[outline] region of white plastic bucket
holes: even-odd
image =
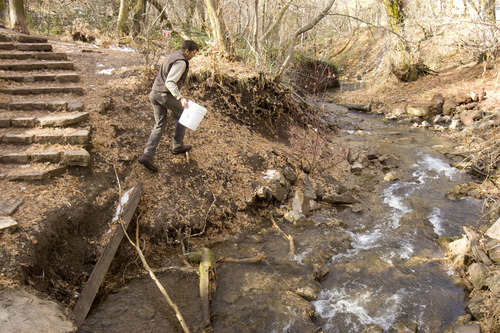
[[[205,115],[207,111],[207,109],[200,105],[188,99],[188,108],[184,109],[182,114],[179,120],[179,123],[188,128],[192,130],[196,130],[201,121]]]

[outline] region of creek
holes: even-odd
[[[472,199],[450,200],[445,198],[446,192],[461,183],[471,181],[469,176],[450,166],[450,161],[440,151],[446,143],[443,138],[429,131],[400,126],[395,123],[385,123],[380,116],[357,113],[349,113],[341,116],[361,130],[345,130],[333,141],[352,149],[375,149],[381,154],[393,154],[398,157],[397,180],[391,182],[371,181],[369,175],[358,177],[358,187],[365,191],[361,209],[322,209],[313,213],[314,224],[296,227],[279,221],[284,233],[294,235],[295,256],[288,256],[288,242],[272,228],[268,220],[262,218],[251,227],[230,238],[215,242],[210,247],[217,256],[250,257],[263,250],[267,256],[267,262],[260,264],[238,264],[222,263],[217,267],[218,289],[212,296],[211,315],[214,332],[317,332],[320,326],[324,332],[370,332],[389,331],[399,324],[419,332],[440,332],[465,313],[465,293],[463,288],[452,283],[451,274],[437,240],[441,236],[460,236],[464,225],[473,224],[480,218],[481,203]],[[148,277],[142,276],[127,282],[124,288],[104,297],[98,307],[94,308],[78,332],[181,332],[177,320]],[[201,305],[198,294],[198,278],[194,269],[179,269],[182,265],[177,256],[169,255],[163,262],[164,269],[158,276],[178,306],[192,331],[201,331]],[[321,260],[330,270],[318,283],[311,272]],[[317,298],[309,302],[295,293],[298,288],[315,290]],[[312,323],[309,315],[316,312]]]
[[[442,250],[436,241],[439,236],[460,236],[464,225],[473,224],[480,218],[481,202],[472,199],[452,200],[445,198],[446,192],[461,183],[472,181],[468,175],[450,166],[451,161],[438,151],[446,144],[439,136],[424,130],[404,128],[390,123],[385,123],[378,117],[358,114],[352,116],[360,122],[363,129],[359,131],[345,131],[341,140],[347,144],[365,147],[375,146],[381,153],[394,154],[399,157],[398,180],[381,184],[379,194],[368,211],[362,214],[355,214],[350,210],[341,211],[338,217],[345,223],[353,241],[348,251],[334,255],[329,261],[330,273],[322,283],[322,289],[317,300],[313,302],[321,325],[328,332],[356,332],[372,324],[387,331],[396,323],[417,323],[419,332],[439,332],[464,313],[465,294],[463,288],[452,283],[449,272],[443,263],[431,258],[442,258]]]

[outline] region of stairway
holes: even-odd
[[[87,167],[91,159],[88,150],[90,136],[89,115],[85,110],[82,100],[85,92],[82,86],[78,84],[79,76],[75,69],[73,62],[69,61],[66,54],[53,52],[52,47],[46,38],[20,34],[0,27],[0,179],[28,181],[45,180],[65,173],[68,167]]]

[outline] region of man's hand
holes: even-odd
[[[188,100],[184,98],[181,98],[180,101],[182,105],[184,108],[188,108]]]

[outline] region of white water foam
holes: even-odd
[[[392,213],[390,217],[390,224],[393,228],[397,228],[400,224],[401,217],[406,213],[412,211],[408,206],[404,204],[404,200],[414,192],[409,189],[404,191],[405,195],[403,196],[397,196],[395,193],[400,189],[405,187],[410,183],[401,183],[397,182],[392,184],[387,188],[383,192],[381,196],[383,202],[388,205],[392,209]]]
[[[354,292],[345,288],[338,288],[331,290],[324,290],[319,293],[318,300],[311,303],[315,306],[316,312],[321,318],[328,319],[325,329],[329,332],[340,332],[336,324],[338,318],[334,318],[338,314],[342,314],[346,325],[349,326],[350,331],[355,331],[359,329],[358,324],[363,325],[374,324],[387,331],[396,320],[401,311],[402,307],[405,290],[401,289],[395,294],[384,300],[380,305],[376,307],[375,313],[370,313],[367,309],[372,301],[375,301],[371,291],[365,290],[358,292]]]
[[[429,170],[433,170],[439,174],[443,174],[451,180],[455,180],[460,176],[460,171],[441,160],[426,154],[420,153],[422,157],[418,162],[424,169]],[[437,178],[437,176],[433,178]]]
[[[293,260],[299,263],[300,264],[304,264],[303,261],[308,253],[312,252],[312,248],[307,248],[306,250],[298,254],[295,254],[293,258]]]
[[[444,235],[445,231],[442,223],[443,221],[441,215],[441,209],[437,207],[435,207],[432,213],[426,218],[432,223],[434,230],[434,231],[437,235],[441,237]]]
[[[330,260],[332,263],[343,258],[348,258],[357,255],[360,251],[372,249],[380,246],[380,241],[383,237],[382,230],[376,229],[368,233],[362,234],[349,232],[352,240],[351,245],[352,248],[347,251],[348,252],[338,254],[333,256]]]

